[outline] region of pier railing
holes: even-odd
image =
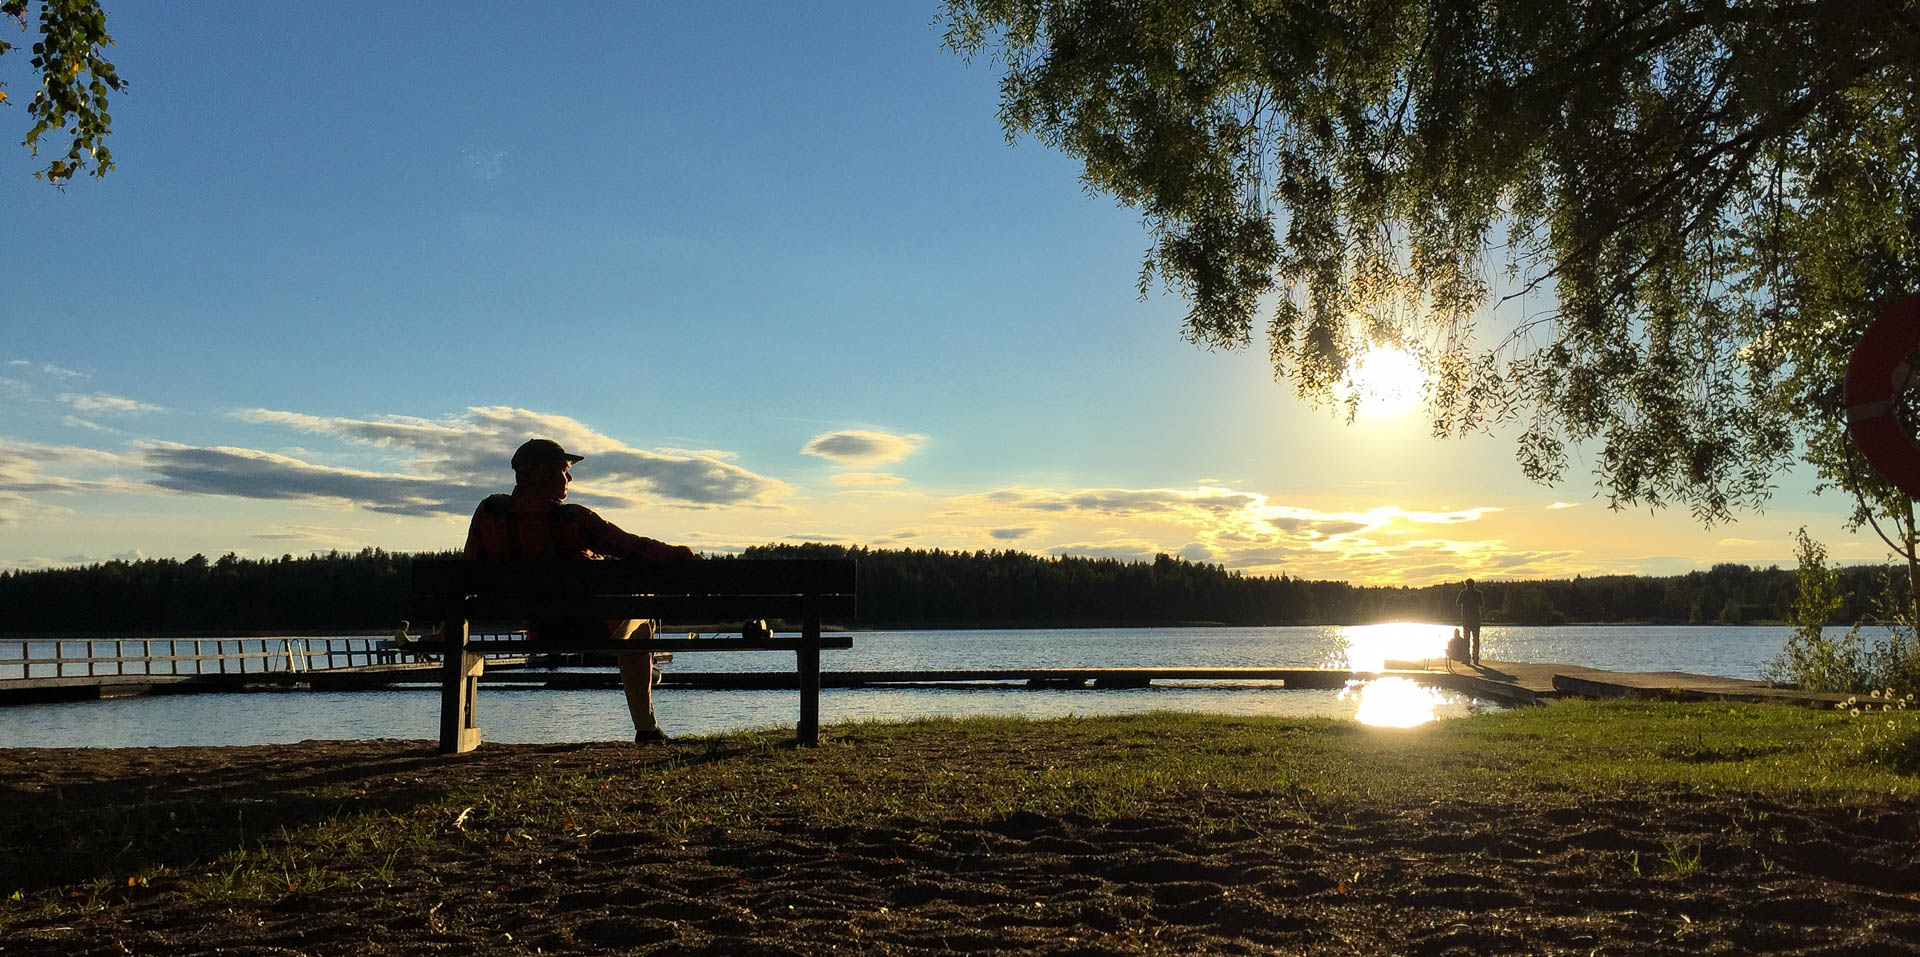
[[[0,681],[11,679],[115,676],[233,674],[321,671],[410,661],[413,657],[389,638],[361,637],[275,637],[236,639],[11,639],[0,643],[0,648],[18,647],[19,657],[0,655]]]

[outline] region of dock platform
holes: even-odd
[[[1805,692],[1761,681],[1673,672],[1616,672],[1577,665],[1486,660],[1474,666],[1433,661],[1386,661],[1381,669],[1217,667],[997,668],[989,669],[822,671],[823,688],[950,687],[1029,689],[1138,689],[1168,682],[1272,683],[1287,689],[1340,689],[1353,682],[1391,676],[1511,706],[1543,704],[1563,697],[1749,701],[1830,707],[1846,696]],[[279,690],[396,690],[439,687],[442,668],[435,662],[398,662],[295,671],[176,674],[110,674],[0,679],[0,704],[140,695]],[[544,667],[542,658],[490,658],[482,682],[554,690],[610,689],[621,687],[614,669],[566,670]],[[668,669],[661,673],[660,688],[674,689],[735,690],[791,690],[798,686],[793,672],[705,672]]]
[[[1676,672],[1618,672],[1569,664],[1496,661],[1485,658],[1479,666],[1454,663],[1449,670],[1442,663],[1386,661],[1391,672],[1421,680],[1421,675],[1442,676],[1447,680],[1431,680],[1424,682],[1471,694],[1497,698],[1529,699],[1524,703],[1542,703],[1563,697],[1660,699],[1669,700],[1727,700],[1790,704],[1813,707],[1830,707],[1845,699],[1847,695],[1803,691],[1764,681]]]
[[[1379,671],[1322,668],[1182,667],[995,669],[927,671],[846,671],[822,673],[822,686],[844,688],[1022,684],[1034,688],[1140,688],[1167,681],[1277,682],[1288,689],[1339,689],[1351,682],[1383,677],[1402,677],[1422,684],[1512,705],[1540,704],[1563,697],[1615,698],[1626,697],[1689,700],[1732,700],[1830,706],[1846,696],[1805,692],[1761,681],[1673,672],[1615,672],[1575,665],[1484,660],[1480,666],[1454,665],[1451,670],[1438,660],[1431,662],[1387,661]],[[794,688],[792,676],[772,673],[696,672],[664,671],[660,687],[755,689]],[[534,681],[538,671],[498,676],[500,681]]]

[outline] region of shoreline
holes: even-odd
[[[1211,621],[1151,622],[1082,621],[1078,622],[1038,621],[1010,621],[922,624],[863,623],[856,625],[827,623],[822,631],[852,633],[883,632],[958,631],[1140,630],[1205,628],[1246,629],[1322,627],[1363,627],[1405,623],[1444,628],[1456,627],[1452,622],[1390,620],[1369,622],[1296,622],[1261,624],[1239,624]],[[0,633],[0,644],[23,641],[202,640],[269,640],[281,638],[316,638],[391,639],[395,629],[356,628],[265,631],[259,630],[218,630],[94,632],[46,632]],[[1547,622],[1543,623],[1485,622],[1488,627],[1515,628],[1595,627],[1608,628],[1791,628],[1791,623],[1775,621],[1747,622],[1735,625],[1716,622],[1650,621]],[[714,623],[664,624],[661,628],[663,635],[680,631],[731,631]]]

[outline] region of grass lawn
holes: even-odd
[[[1042,951],[1098,939],[1108,953],[1167,947],[1204,952],[1329,944],[1319,928],[1351,927],[1356,949],[1410,947],[1448,932],[1447,914],[1413,920],[1442,874],[1510,882],[1513,895],[1542,894],[1541,874],[1621,883],[1623,895],[1672,893],[1658,881],[1724,881],[1723,902],[1766,880],[1805,882],[1800,895],[1859,869],[1872,892],[1822,904],[1836,922],[1898,905],[1914,865],[1895,860],[1913,828],[1920,713],[1848,714],[1762,705],[1572,701],[1397,730],[1336,721],[1179,714],[1032,721],[994,718],[830,725],[820,748],[794,749],[783,730],[678,740],[670,745],[485,745],[470,756],[440,757],[424,742],[319,742],[240,749],[0,750],[0,931],[35,945],[22,952],[184,952],[250,938],[245,922],[283,927],[291,950],[425,952],[445,943],[495,946],[520,927],[517,949],[567,952],[613,945],[680,952],[745,940],[789,947],[795,933],[875,952],[917,953],[935,928],[967,923],[984,946]],[[1276,939],[1268,921],[1160,899],[1173,883],[1268,913],[1325,912]],[[962,895],[955,888],[969,841],[1000,847],[997,876]],[[1324,881],[1284,890],[1294,871],[1235,882],[1309,846]],[[1505,918],[1479,949],[1551,949],[1552,940]],[[1078,915],[1004,931],[1022,893]],[[1122,863],[1158,848],[1200,870],[1134,874]],[[1097,885],[1024,884],[1034,870],[1094,874]],[[496,916],[452,918],[462,895],[483,897]],[[1638,952],[1662,944],[1622,921],[1620,944]],[[801,871],[817,886],[842,887],[830,908],[802,892]],[[328,910],[346,930],[330,938],[312,915]],[[681,918],[645,917],[670,899],[687,909]],[[1133,934],[1091,927],[1111,911]],[[931,885],[926,899],[896,897],[914,882]],[[576,919],[551,916],[568,899],[584,910]],[[1372,929],[1384,908],[1398,930]],[[716,899],[747,916],[715,916]],[[206,914],[246,915],[231,928]],[[619,902],[653,880],[659,891]],[[1121,905],[1146,894],[1138,914]]]

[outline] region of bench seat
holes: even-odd
[[[440,751],[459,754],[477,748],[481,736],[475,716],[478,682],[488,653],[627,653],[727,651],[786,651],[795,654],[802,692],[796,742],[809,747],[818,743],[820,650],[851,648],[851,637],[821,635],[823,619],[850,620],[856,613],[856,562],[836,559],[745,560],[719,559],[659,564],[634,561],[481,562],[456,559],[417,559],[412,568],[411,620],[440,623],[441,641],[416,645],[418,651],[443,654]],[[723,621],[786,620],[800,623],[799,634],[779,633],[763,638],[654,638],[643,641],[615,641],[603,638],[498,641],[472,638],[477,621],[516,627],[533,620],[632,619]]]

